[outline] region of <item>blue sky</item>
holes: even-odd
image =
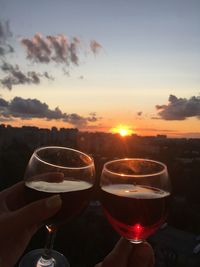
[[[15,52],[6,56],[6,61],[13,65],[17,65],[25,72],[36,70],[42,73],[46,70],[55,80],[42,79],[38,84],[14,84],[11,90],[0,84],[0,95],[10,106],[1,112],[2,121],[7,121],[16,125],[20,123],[29,124],[37,122],[39,126],[77,126],[81,129],[100,130],[108,131],[119,124],[127,125],[139,134],[149,134],[166,133],[173,136],[200,136],[200,125],[199,121],[200,111],[200,78],[199,74],[200,66],[200,1],[194,0],[153,1],[141,0],[90,1],[48,0],[36,1],[20,0],[15,1],[7,0],[1,0],[0,18],[2,25],[7,19],[13,36],[6,41],[13,46]],[[76,37],[80,39],[79,55],[79,63],[75,65],[65,66],[70,75],[63,75],[63,64],[52,62],[46,64],[27,59],[27,51],[20,43],[23,38],[31,40],[36,33],[40,33],[42,39],[49,35],[54,36],[61,34],[70,39]],[[54,120],[50,120],[41,115],[40,119],[32,113],[25,116],[11,113],[12,100],[16,97],[21,97],[25,103],[28,98],[35,99],[47,104],[50,111],[58,107],[63,113],[79,115],[83,119],[80,124],[65,117]],[[96,40],[101,46],[97,54],[91,53],[89,46],[91,40]],[[4,71],[0,71],[2,81],[8,74]],[[95,118],[91,119],[90,113],[95,113]],[[176,96],[176,98],[170,98],[170,94]]]

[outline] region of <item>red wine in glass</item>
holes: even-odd
[[[133,240],[138,241],[146,239],[149,236],[154,233],[165,220],[167,216],[169,203],[169,193],[159,189],[149,187],[135,186],[130,184],[126,184],[120,185],[110,185],[102,187],[101,192],[101,200],[104,210],[109,222],[118,233],[122,236],[129,240]]]
[[[156,231],[165,221],[168,213],[170,194],[170,185],[168,173],[166,165],[160,162],[147,159],[133,158],[125,158],[107,162],[105,163],[102,171],[100,183],[101,193],[101,202],[107,218],[112,227],[122,236],[134,243],[138,243],[142,242]]]
[[[54,194],[59,194],[62,200],[62,206],[58,213],[48,220],[46,224],[59,226],[65,223],[79,214],[86,208],[89,202],[91,195],[93,187],[90,183],[84,181],[72,180],[64,180],[59,183],[49,183],[45,181],[34,181],[26,182],[25,193],[25,201],[28,203],[44,198],[50,197]]]

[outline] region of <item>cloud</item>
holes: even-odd
[[[78,127],[83,127],[87,125],[89,121],[90,122],[95,122],[99,120],[100,118],[99,119],[96,115],[96,113],[90,113],[88,117],[83,117],[75,113],[71,113],[73,114],[68,114],[64,120],[65,121],[70,123]]]
[[[7,42],[10,37],[12,37],[12,33],[10,29],[10,26],[9,21],[0,21],[0,57],[5,56],[6,54],[14,52],[14,48],[9,44]]]
[[[37,33],[31,38],[21,38],[20,43],[25,48],[26,54],[26,58],[34,62],[47,64],[52,62],[56,63],[63,64],[62,68],[65,75],[70,76],[70,71],[65,67],[69,68],[72,64],[78,66],[80,61],[80,49],[85,47],[81,45],[81,40],[77,37],[69,38],[63,34],[43,36],[39,33]],[[13,47],[7,42],[13,35],[10,29],[9,21],[0,21],[0,70],[6,74],[6,76],[0,79],[0,85],[7,89],[11,90],[14,85],[25,84],[38,84],[41,82],[41,78],[43,77],[50,80],[54,80],[55,79],[44,70],[43,74],[35,71],[31,71],[25,72],[17,65],[11,65],[6,55],[9,53],[15,52]],[[90,44],[90,51],[96,54],[101,47],[101,46],[96,40],[92,40]],[[78,78],[82,79],[85,77],[81,74]]]
[[[5,108],[3,107],[8,107],[9,104],[10,103],[2,98],[0,98],[0,107]]]
[[[0,120],[8,118],[12,119],[14,118],[29,119],[38,118],[42,118],[46,120],[54,120],[52,119],[61,120],[67,122],[77,127],[81,127],[85,126],[90,122],[94,122],[98,120],[98,119],[95,113],[91,113],[88,117],[84,117],[78,114],[74,113],[70,114],[64,113],[57,107],[54,109],[50,109],[48,105],[45,103],[43,103],[37,99],[24,99],[20,97],[15,97],[9,102],[2,98],[0,98]]]
[[[142,116],[143,112],[142,111],[138,111],[140,112],[137,112],[137,116]]]
[[[3,117],[0,116],[0,122],[3,123],[5,122],[6,124],[6,122],[11,123],[9,122],[14,121],[13,118]]]
[[[2,86],[7,88],[7,89],[11,90],[13,85],[26,84],[39,84],[41,81],[40,77],[44,77],[48,79],[54,79],[46,72],[45,72],[42,74],[38,73],[34,71],[30,71],[26,73],[25,73],[21,70],[20,69],[18,65],[12,65],[4,61],[2,65],[0,67],[1,70],[7,74],[7,76],[2,79],[0,79],[0,82]]]
[[[70,43],[69,48],[70,54],[70,58],[71,62],[75,64],[76,65],[78,65],[79,61],[78,55],[77,50],[78,52],[78,47],[80,43],[79,39],[75,37],[74,37],[72,42]]]
[[[45,71],[43,74],[43,76],[50,80],[54,80],[54,77],[49,74],[49,73]]]
[[[75,37],[70,40],[68,37],[62,34],[54,35],[49,35],[45,37],[40,33],[36,33],[32,38],[25,38],[21,39],[21,43],[25,49],[27,54],[27,58],[35,62],[46,63],[54,62],[59,63],[63,63],[68,65],[72,64],[79,65],[79,50],[81,46],[81,42],[79,38]],[[90,43],[90,50],[96,55],[102,47],[97,41],[93,40]]]
[[[65,122],[69,122],[71,124],[76,126],[77,127],[82,127],[86,125],[87,125],[87,120],[88,122],[87,118],[85,118],[75,113],[70,114],[66,115],[66,117],[64,119]]]
[[[95,40],[91,40],[90,43],[90,47],[91,51],[95,54],[97,54],[102,48],[101,44],[100,44]]]
[[[0,57],[1,61],[0,70],[6,74],[6,76],[0,79],[0,85],[10,90],[12,89],[13,85],[26,84],[38,84],[41,82],[41,78],[44,77],[47,79],[53,80],[53,77],[46,72],[42,74],[35,71],[33,71],[23,72],[18,65],[13,65],[8,62],[6,55],[9,53],[13,53],[14,51],[13,47],[8,43],[9,37],[10,39],[13,35],[10,29],[10,25],[8,20],[4,22],[0,21]]]
[[[31,39],[25,38],[21,39],[21,44],[24,46],[27,53],[27,58],[35,62],[46,63],[54,62],[59,63],[64,63],[69,65],[71,63],[78,65],[79,63],[78,50],[80,42],[80,40],[76,37],[72,38],[72,40],[69,40],[66,36],[62,34],[56,35],[51,35],[44,37],[40,33],[36,33]]]
[[[178,98],[174,95],[170,95],[169,98],[169,103],[166,105],[156,105],[156,109],[158,110],[158,114],[162,119],[167,120],[185,120],[186,118],[193,117],[198,117],[200,120],[200,97],[196,96],[198,97],[192,96],[192,97],[188,99],[184,98]]]
[[[7,39],[8,38],[12,36],[12,34],[10,30],[10,28],[9,21],[1,22],[0,20],[0,42],[2,43],[6,41]]]
[[[97,119],[97,116],[95,112],[91,112],[89,115],[91,116],[87,117],[87,120],[91,122],[95,122],[100,119],[102,118],[98,117]]]

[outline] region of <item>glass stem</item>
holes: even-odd
[[[46,226],[47,230],[47,235],[46,242],[43,255],[40,258],[37,263],[37,267],[54,267],[55,263],[55,259],[52,256],[52,252],[54,241],[56,234],[56,230],[55,226],[48,225]]]
[[[50,226],[46,226],[48,232],[47,235],[45,247],[44,251],[44,255],[42,256],[47,257],[49,257],[47,258],[51,257],[51,252],[53,248],[55,238],[57,230],[55,227]]]

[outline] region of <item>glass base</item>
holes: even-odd
[[[145,241],[143,240],[133,240],[129,239],[127,240],[134,244],[139,244]]]
[[[28,253],[24,255],[19,264],[19,267],[59,267],[70,267],[70,265],[64,255],[54,250],[52,250],[52,260],[49,261],[45,260],[44,261],[39,263],[39,259],[40,261],[42,254],[43,256],[44,249],[35,249],[37,250],[33,250]]]

